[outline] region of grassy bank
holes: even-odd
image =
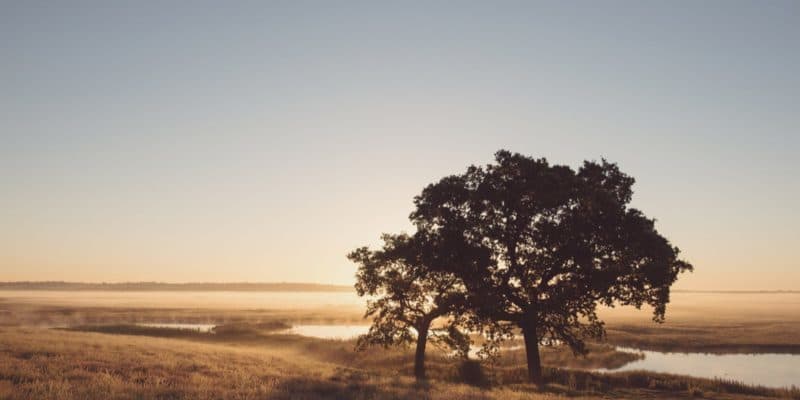
[[[647,373],[602,374],[552,368],[546,368],[548,385],[542,389],[526,384],[524,366],[483,366],[486,382],[476,381],[474,375],[465,376],[459,364],[434,351],[429,358],[430,381],[420,385],[411,378],[412,356],[411,351],[398,349],[384,350],[376,349],[361,353],[352,352],[352,342],[313,339],[290,335],[255,334],[251,331],[230,332],[218,336],[184,332],[182,337],[162,337],[142,336],[143,332],[126,332],[118,326],[105,333],[14,327],[0,328],[0,398],[16,399],[187,398],[346,399],[546,399],[566,396],[591,399],[604,397],[623,398],[688,398],[700,396],[707,398],[732,399],[766,397],[799,399],[800,392],[748,386],[735,383]],[[544,358],[548,365],[559,358]]]
[[[800,322],[791,321],[721,322],[710,322],[703,324],[698,321],[690,323],[673,323],[661,326],[650,324],[637,324],[623,323],[611,325],[608,330],[608,342],[614,345],[666,352],[699,352],[725,354],[730,353],[779,353],[800,354]]]
[[[259,309],[99,306],[85,307],[0,300],[0,399],[130,399],[149,398],[172,399],[188,398],[339,399],[514,399],[588,398],[711,398],[716,399],[783,398],[800,399],[798,391],[744,385],[740,383],[643,372],[601,374],[576,369],[622,366],[639,355],[616,351],[611,344],[591,343],[589,357],[576,358],[564,348],[546,348],[541,352],[548,383],[543,388],[527,384],[523,349],[505,350],[497,362],[479,365],[473,362],[464,364],[431,346],[427,359],[430,381],[420,385],[412,379],[413,353],[410,349],[373,349],[355,353],[353,341],[322,340],[282,333],[290,324],[342,324],[363,323],[359,310],[345,308]],[[795,346],[800,342],[800,321],[783,308],[784,319],[772,308],[772,315],[760,308],[743,308],[737,313],[683,307],[665,325],[653,325],[645,315],[608,317],[609,342],[613,344],[674,351],[706,351],[716,345],[720,352]],[[142,326],[135,323],[172,323],[218,324],[213,333]]]
[[[129,324],[85,325],[57,329],[76,332],[89,332],[119,335],[128,335],[173,338],[219,344],[293,348],[299,351],[313,353],[318,359],[365,368],[383,368],[390,358],[393,367],[405,371],[410,375],[412,371],[413,355],[408,349],[389,349],[377,348],[355,353],[355,340],[325,340],[280,333],[292,326],[281,321],[256,323],[236,323],[217,326],[210,332],[201,332],[196,330],[143,326]],[[588,356],[576,358],[567,347],[544,347],[541,351],[542,363],[546,365],[577,369],[605,368],[610,369],[616,368],[643,357],[634,353],[618,351],[612,346],[600,344],[590,344]],[[454,358],[446,351],[431,346],[427,355],[428,363],[441,368],[434,368],[434,373],[444,371],[442,378],[452,379]],[[499,358],[487,365],[500,368],[524,365],[525,361],[524,348],[504,350]]]
[[[548,399],[556,397],[550,394],[534,394],[522,387],[493,389],[489,391],[462,384],[438,381],[419,386],[412,378],[399,373],[368,372],[364,370],[317,359],[311,353],[298,351],[296,346],[247,347],[193,342],[164,338],[18,328],[0,328],[0,399],[127,399],[147,398],[164,399],[188,398],[199,399],[245,399],[252,398],[275,399],[501,399]]]

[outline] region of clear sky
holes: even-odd
[[[681,248],[697,272],[680,280],[677,287],[688,289],[800,289],[800,211],[800,167],[800,1],[552,2],[265,2],[141,2],[1,1],[0,6],[0,280],[147,281],[292,281],[352,283],[355,269],[344,256],[357,245],[376,244],[380,232],[408,231],[412,199],[424,185],[473,163],[486,163],[500,147],[576,167],[582,159],[608,158],[637,179],[634,205],[658,220],[658,229]]]

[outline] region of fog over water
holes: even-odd
[[[343,340],[352,339],[367,333],[369,329],[369,325],[331,325],[310,324],[306,325],[296,325],[284,333],[294,334],[325,339],[332,339]]]
[[[154,308],[224,308],[247,309],[300,309],[333,307],[364,308],[365,300],[359,297],[353,292],[280,292],[210,291],[82,291],[54,291],[36,290],[18,291],[0,291],[0,300],[39,304],[90,307],[131,307]]]
[[[0,290],[0,306],[2,301],[37,304],[83,307],[180,308],[229,309],[251,310],[256,309],[278,309],[287,310],[298,309],[331,308],[338,311],[363,312],[366,304],[366,299],[358,297],[355,292],[338,292],[220,291],[66,291],[44,290]],[[667,310],[667,323],[701,317],[705,319],[739,319],[746,313],[748,319],[800,319],[800,292],[773,293],[733,293],[673,292]],[[623,319],[650,320],[649,310],[637,310],[631,307],[618,307],[611,309],[600,309],[600,316],[609,320]]]

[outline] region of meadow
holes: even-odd
[[[742,295],[734,305],[729,296],[716,303],[709,294],[676,295],[666,324],[658,326],[648,321],[647,313],[607,309],[608,341],[592,344],[589,356],[576,358],[564,348],[548,348],[542,353],[548,382],[543,388],[527,384],[522,349],[505,351],[497,361],[483,364],[454,360],[447,352],[432,347],[428,354],[429,380],[420,384],[413,379],[413,350],[401,348],[375,348],[355,353],[353,340],[322,339],[285,333],[295,323],[336,324],[364,323],[358,304],[324,295],[320,301],[291,306],[281,303],[263,305],[200,301],[198,307],[188,307],[184,295],[172,302],[152,303],[145,296],[136,301],[87,300],[78,296],[35,295],[0,292],[0,399],[127,399],[148,398],[251,399],[471,399],[630,398],[800,398],[800,390],[745,385],[734,381],[703,379],[642,371],[601,373],[591,369],[612,368],[631,361],[636,355],[615,350],[614,345],[635,345],[641,348],[666,348],[686,351],[747,352],[763,350],[798,353],[800,318],[796,312],[796,295]],[[216,323],[213,333],[136,325],[145,322]]]

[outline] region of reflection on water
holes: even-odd
[[[362,334],[366,334],[369,329],[369,325],[296,325],[283,333],[295,334],[303,336],[327,339],[345,340],[354,338]]]
[[[753,385],[759,385],[775,387],[787,387],[800,384],[800,355],[786,354],[718,354],[696,353],[665,353],[653,351],[643,351],[627,348],[618,348],[622,351],[636,352],[644,354],[644,358],[627,364],[620,368],[612,370],[601,369],[597,371],[612,372],[642,370],[707,378],[716,378],[737,381]]]
[[[183,323],[138,323],[134,325],[145,327],[158,328],[170,329],[187,330],[191,330],[200,332],[204,333],[208,333],[212,332],[215,327],[215,324],[205,324]]]

